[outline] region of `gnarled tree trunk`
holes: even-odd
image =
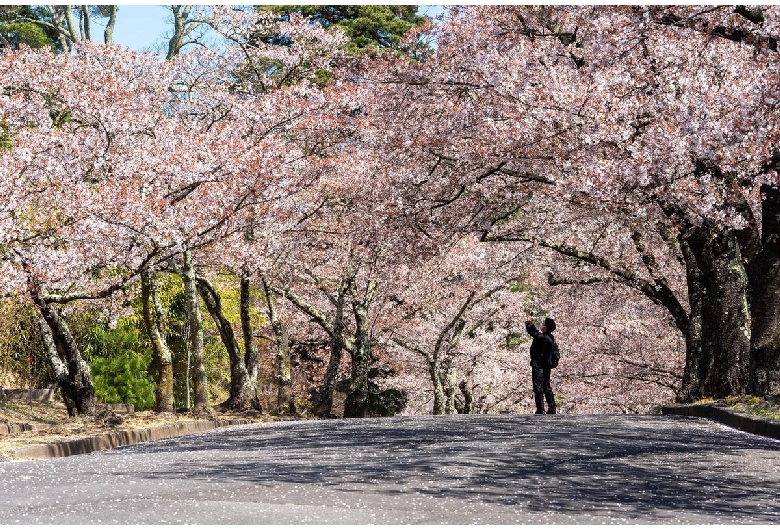
[[[42,340],[47,358],[52,368],[65,405],[68,412],[69,416],[77,416],[77,410],[75,390],[68,375],[68,371],[66,366],[60,357],[50,328],[43,316],[39,312],[38,319]]]
[[[444,414],[455,414],[457,413],[455,401],[456,393],[456,387],[454,377],[451,371],[450,361],[441,369],[446,373],[443,374],[445,401]]]
[[[433,396],[434,398],[432,412],[433,415],[441,415],[445,413],[446,400],[445,391],[437,361],[433,360],[436,358],[428,360],[429,373],[433,386]]]
[[[248,277],[242,277],[240,283],[240,314],[243,338],[245,349],[245,364],[251,384],[256,388],[258,375],[259,354],[252,327],[250,311],[250,282]]]
[[[108,20],[104,32],[104,44],[114,44],[114,31],[116,23],[116,18],[118,9],[117,5],[105,6],[108,11]]]
[[[762,249],[751,265],[751,285],[752,335],[749,392],[762,396],[780,396],[780,191],[779,187],[764,185],[761,190],[764,198],[762,202]]]
[[[63,390],[63,397],[70,416],[85,415],[90,415],[94,413],[96,403],[94,386],[91,379],[90,368],[84,360],[69,328],[55,308],[46,303],[37,286],[31,284],[30,293],[33,301],[50,331],[50,338],[54,345],[58,355],[67,369],[67,376],[68,382],[60,381],[60,386]],[[47,338],[45,332],[44,342]],[[59,380],[61,374],[57,374]]]
[[[355,344],[354,349],[350,351],[351,357],[351,379],[348,394],[345,401],[344,418],[364,418],[370,414],[369,393],[370,336],[368,323],[367,304],[359,303],[353,303],[353,311],[356,325]]]
[[[266,302],[267,313],[273,330],[276,342],[275,368],[276,374],[275,378],[277,386],[277,411],[282,414],[293,413],[295,408],[292,393],[292,370],[289,349],[289,340],[286,327],[279,318],[274,300],[274,295],[267,281],[263,278],[263,285]]]
[[[229,408],[236,410],[258,409],[257,389],[252,383],[246,365],[244,357],[241,352],[232,325],[225,315],[219,293],[205,278],[197,277],[198,290],[219,331],[220,336],[229,356],[231,371],[230,394],[224,405]]]
[[[314,414],[319,417],[328,417],[332,416],[333,396],[335,389],[338,372],[345,347],[344,328],[344,315],[345,289],[340,289],[336,300],[335,313],[332,329],[330,336],[330,354],[322,389],[319,394],[318,399],[314,406]]]
[[[751,341],[749,293],[748,277],[740,246],[735,231],[717,234],[705,227],[690,228],[681,244],[685,253],[691,314],[686,335],[686,363],[682,386],[678,396],[679,401],[691,401],[707,397],[717,398],[745,393],[748,381]]]

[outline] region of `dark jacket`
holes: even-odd
[[[533,323],[526,321],[526,330],[533,338],[533,340],[530,348],[531,366],[539,368],[548,368],[544,360],[553,343],[553,336],[548,333],[544,333],[538,330]]]

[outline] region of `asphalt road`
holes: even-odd
[[[736,431],[706,420],[655,416],[559,416],[466,416],[288,422],[228,428],[209,433],[68,458],[0,463],[0,524],[150,524],[173,523],[222,524],[442,524],[651,523],[674,524],[699,523],[780,523],[780,442]]]

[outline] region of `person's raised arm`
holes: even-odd
[[[525,324],[527,333],[533,337],[538,338],[544,335],[534,326],[533,319],[530,315],[526,317]]]

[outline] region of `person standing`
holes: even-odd
[[[551,369],[547,360],[548,354],[552,349],[555,340],[552,333],[556,328],[556,322],[551,318],[545,318],[540,331],[535,327],[532,317],[527,316],[525,324],[526,330],[533,338],[530,349],[533,389],[536,407],[535,414],[545,414],[544,401],[547,401],[547,414],[556,414],[555,400],[550,381]]]

